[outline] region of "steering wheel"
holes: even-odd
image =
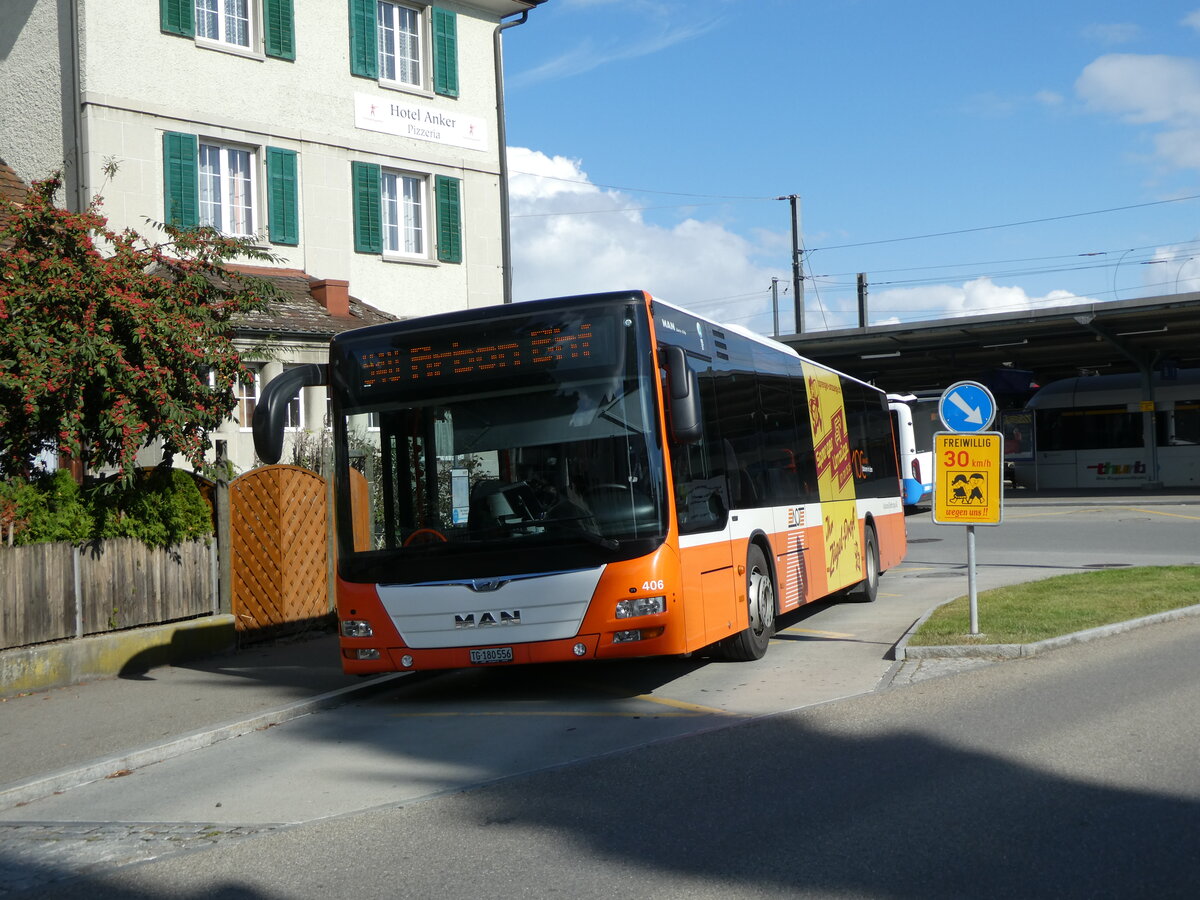
[[[403,542],[403,546],[407,547],[411,544],[416,543],[431,543],[437,540],[443,542],[448,542],[448,538],[441,532],[432,528],[419,528],[407,537]]]

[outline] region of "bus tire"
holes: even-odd
[[[873,602],[877,599],[880,579],[880,557],[877,537],[873,525],[864,525],[864,557],[866,578],[848,593],[848,598],[860,602]]]
[[[746,594],[748,613],[748,627],[742,631],[723,642],[724,655],[729,659],[739,661],[750,661],[762,658],[775,631],[775,589],[772,574],[762,550],[757,544],[751,544],[748,552],[746,568]]]

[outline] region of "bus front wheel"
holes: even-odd
[[[752,544],[748,553],[746,568],[746,597],[748,609],[748,627],[723,642],[724,655],[731,660],[748,661],[763,658],[775,629],[775,589],[771,572],[761,548]]]

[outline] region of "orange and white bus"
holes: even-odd
[[[332,406],[337,534],[337,610],[344,670],[358,673],[710,652],[748,661],[764,655],[778,615],[820,598],[853,593],[874,601],[881,572],[901,561],[906,549],[904,513],[887,399],[871,386],[800,357],[788,347],[733,327],[723,326],[637,291],[533,301],[419,318],[344,333],[332,340],[329,365],[297,367],[267,385],[254,416],[255,440],[263,461],[279,460],[285,407],[301,386],[327,384]]]

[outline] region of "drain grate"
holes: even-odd
[[[908,544],[915,544],[937,542],[944,540],[940,538],[926,537],[928,538],[909,538],[907,541]]]

